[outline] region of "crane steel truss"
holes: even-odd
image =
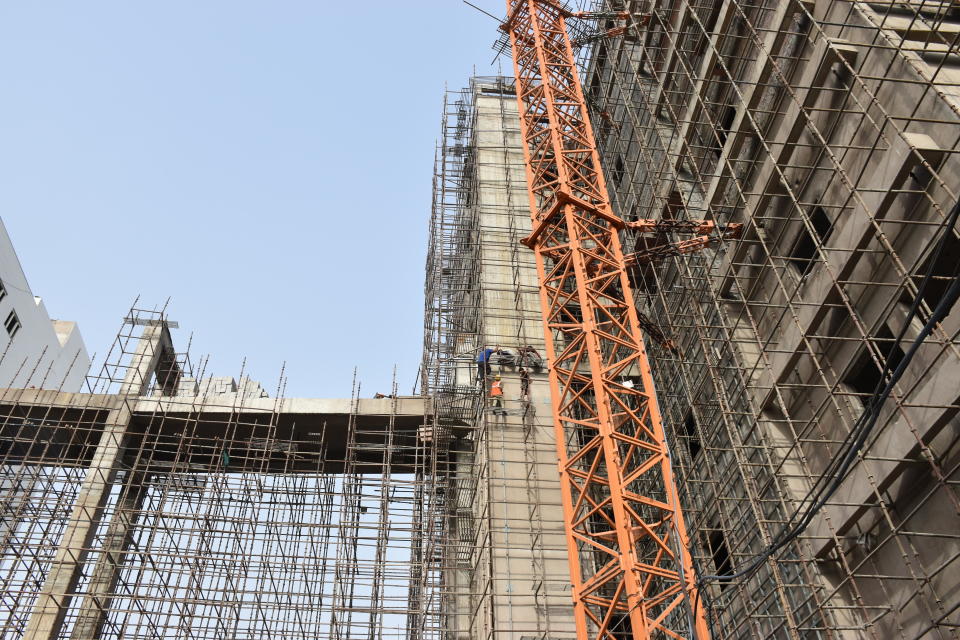
[[[548,356],[565,520],[578,639],[708,637],[704,616],[694,596],[694,577],[665,438],[618,233],[624,223],[612,213],[565,21],[572,14],[549,0],[507,0],[508,18],[501,28],[509,34],[513,54],[534,230],[524,242],[535,251]]]

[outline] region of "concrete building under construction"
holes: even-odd
[[[862,429],[891,373],[896,370],[958,274],[956,217],[960,139],[957,37],[960,15],[951,3],[911,2],[673,2],[646,27],[598,43],[584,76],[616,209],[626,218],[717,221],[744,224],[745,234],[692,255],[664,259],[635,269],[639,306],[677,346],[674,350],[651,342],[652,365],[668,430],[694,556],[704,573],[735,574],[779,536],[825,485],[839,485],[805,529],[748,578],[707,588],[715,633],[723,637],[808,637],[947,638],[958,634],[958,455],[957,388],[944,381],[957,375],[960,316],[945,309],[946,317],[919,346],[867,433]],[[860,437],[848,469],[835,466],[849,440]]]
[[[705,1],[609,2],[575,27],[580,74],[615,215],[627,223],[620,233],[657,395],[677,504],[686,526],[686,549],[672,535],[659,554],[690,557],[696,594],[660,614],[677,632],[652,631],[648,637],[946,639],[960,636],[959,315],[951,309],[958,285],[960,14],[949,2]],[[617,606],[582,630],[572,603],[571,557],[586,571],[600,565],[565,528],[570,509],[556,459],[584,442],[557,442],[555,363],[543,320],[541,275],[528,244],[532,231],[525,136],[514,78],[479,77],[446,96],[438,145],[426,269],[424,347],[418,395],[360,399],[285,398],[282,379],[268,392],[244,376],[199,384],[205,373],[176,349],[165,311],[131,309],[103,369],[88,377],[90,394],[15,388],[0,392],[0,463],[6,480],[0,499],[0,637],[13,639],[324,638],[339,640],[624,640],[643,637],[634,611]],[[614,517],[601,500],[583,525],[601,533]],[[641,372],[623,368],[615,383],[626,391],[644,383]],[[493,375],[503,383],[503,400],[488,398]],[[595,598],[619,598],[600,587]],[[652,491],[651,504],[671,499]]]

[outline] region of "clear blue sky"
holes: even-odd
[[[474,70],[489,74],[497,23],[456,0],[347,2],[221,0],[146,2],[86,0],[82,2],[6,2],[0,8],[0,210],[35,294],[44,298],[52,317],[79,321],[89,351],[103,355],[134,297],[152,306],[171,298],[170,316],[181,324],[175,335],[182,349],[192,331],[194,355],[211,354],[209,373],[237,376],[245,357],[249,373],[272,391],[285,361],[289,396],[339,397],[349,393],[353,367],[358,366],[365,395],[387,390],[395,363],[402,391],[409,394],[421,355],[423,276],[434,145],[438,135],[443,87],[459,88]],[[500,0],[474,2],[499,16],[504,10]]]

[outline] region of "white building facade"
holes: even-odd
[[[32,292],[2,220],[0,220],[0,321],[3,325],[0,329],[0,388],[27,388],[31,387],[75,392],[80,390],[90,366],[90,358],[75,322],[51,319],[42,300]]]

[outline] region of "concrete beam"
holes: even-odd
[[[126,400],[131,412],[131,432],[151,435],[154,449],[150,459],[153,472],[172,471],[181,434],[190,433],[197,450],[190,468],[183,471],[203,473],[214,467],[204,464],[202,448],[210,441],[228,438],[238,449],[230,454],[240,465],[248,457],[263,463],[262,447],[257,450],[256,439],[261,439],[267,427],[275,441],[297,443],[296,459],[276,455],[273,469],[263,468],[265,472],[337,473],[341,470],[347,447],[348,427],[352,420],[357,446],[353,449],[364,469],[381,461],[387,423],[393,421],[394,434],[401,439],[394,443],[401,452],[417,445],[418,431],[432,411],[431,401],[418,395],[395,398],[350,400],[315,398],[272,399],[268,398],[226,400],[215,398],[131,398]],[[94,442],[106,421],[107,413],[124,402],[123,396],[63,393],[35,390],[0,390],[0,442],[17,440],[26,420],[45,432],[40,437],[18,438],[25,441],[22,450],[7,457],[23,464],[49,464],[50,446],[56,447],[62,457],[83,465],[91,461]],[[400,466],[404,459],[402,453],[392,461]],[[81,429],[67,429],[60,426],[82,424]]]
[[[348,398],[231,398],[227,402],[218,396],[200,397],[137,397],[129,399],[133,414],[144,415],[157,413],[185,415],[195,413],[219,414],[224,413],[244,413],[311,414],[327,416],[352,415],[363,417],[390,416],[423,416],[429,407],[429,400],[421,396],[400,396],[396,398],[362,399],[355,400]],[[0,389],[0,409],[15,407],[55,411],[62,410],[76,410],[99,411],[116,409],[124,403],[124,396],[120,394],[95,394],[62,392],[37,389]]]
[[[168,395],[176,391],[179,374],[179,369],[177,365],[171,337],[166,323],[152,325],[145,328],[138,341],[136,349],[132,356],[119,392],[123,396],[140,396],[146,392],[154,375],[156,375],[158,386]]]

